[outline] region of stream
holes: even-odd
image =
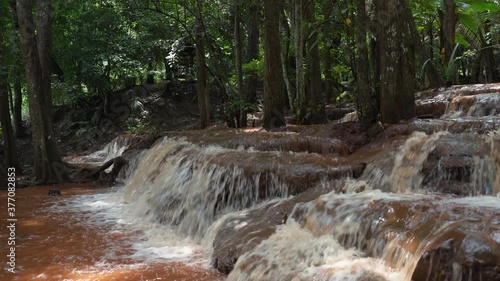
[[[80,184],[22,189],[17,190],[17,273],[0,272],[0,280],[169,280],[300,281],[304,280],[335,281],[500,281],[500,129],[500,120],[497,110],[499,92],[474,95],[459,89],[456,98],[450,94],[436,93],[422,98],[445,106],[425,115],[440,115],[435,119],[413,119],[387,128],[370,142],[357,139],[356,125],[344,123],[302,127],[293,125],[277,132],[264,132],[257,129],[237,130],[217,127],[200,131],[170,132],[147,150],[127,152],[132,137],[119,137],[100,151],[84,157],[67,157],[70,162],[96,166],[118,155],[127,156],[131,164],[119,176],[123,184],[108,188]],[[47,197],[48,189],[60,189],[62,196]],[[0,220],[6,221],[6,205],[0,204]],[[7,232],[0,231],[0,241],[7,241]],[[7,201],[6,191],[0,191],[0,201]]]

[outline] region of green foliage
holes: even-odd
[[[225,104],[224,113],[226,118],[230,118],[241,111],[246,112],[255,112],[260,110],[258,104],[254,103],[249,103],[244,100],[238,99]]]
[[[148,122],[139,122],[136,120],[132,121],[128,125],[127,133],[131,134],[144,135],[157,135],[161,132],[153,126]]]
[[[457,56],[457,51],[460,45],[456,44],[450,57],[450,59],[448,63],[443,65],[444,64],[438,64],[438,70],[439,68],[441,74],[444,81],[452,81],[456,83],[458,82],[458,75],[459,77],[458,68],[458,64],[461,59],[462,58]],[[423,65],[421,69],[420,76],[424,78],[425,68],[429,64],[433,64],[432,60],[428,59]]]
[[[246,75],[254,75],[256,74],[258,78],[263,78],[264,76],[264,62],[262,57],[260,60],[255,60],[255,59],[242,65],[243,74]]]

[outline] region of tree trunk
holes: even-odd
[[[442,24],[443,26],[443,45],[445,57],[444,65],[448,64],[449,60],[451,59],[451,55],[453,51],[455,43],[455,29],[457,18],[456,20],[455,1],[453,0],[443,0],[444,8],[444,15]]]
[[[380,104],[381,121],[384,123],[396,123],[403,119],[414,117],[415,104],[414,95],[416,87],[415,74],[415,51],[412,42],[412,38],[409,24],[401,10],[406,6],[403,0],[376,0],[376,7],[375,16],[377,21],[382,25],[379,30],[378,41],[379,47],[380,87],[381,99]]]
[[[306,103],[305,73],[304,70],[304,39],[303,16],[303,2],[308,0],[294,0],[294,41],[296,64],[296,113],[300,120],[304,114]]]
[[[362,123],[367,127],[376,121],[377,115],[377,111],[376,104],[373,100],[372,81],[370,74],[368,46],[367,39],[367,25],[366,4],[365,0],[357,0],[357,13],[358,17],[357,28],[357,34],[356,38],[358,54],[357,53],[356,68],[357,95],[356,99],[357,109],[359,113]]]
[[[295,111],[295,93],[290,80],[288,68],[289,68],[288,61],[289,51],[291,39],[291,31],[288,22],[287,18],[283,15],[282,22],[282,28],[285,35],[285,39],[286,41],[285,46],[280,53],[281,57],[282,65],[282,72],[288,99],[288,103],[289,107],[292,111]]]
[[[244,89],[243,77],[242,64],[242,53],[241,18],[241,4],[238,0],[234,4],[234,23],[235,57],[235,61],[237,81],[237,86],[240,103],[240,105],[244,104],[240,102],[246,101],[246,97]],[[239,114],[239,127],[247,127],[247,110],[241,105]]]
[[[32,12],[32,1],[28,0],[19,0],[16,5],[19,24],[19,30],[21,37],[21,45],[25,67],[28,90],[30,116],[32,125],[32,135],[35,177],[42,183],[55,182],[62,182],[68,179],[66,167],[62,160],[58,149],[53,131],[52,110],[52,102],[50,86],[50,49],[51,41],[50,37],[51,7],[51,0],[38,0],[37,10],[38,10],[37,26],[36,36]]]
[[[259,42],[260,38],[259,25],[259,8],[256,3],[249,8],[248,34],[247,45],[247,62],[251,62],[253,60],[259,60]],[[256,103],[257,101],[258,74],[255,72],[249,72],[246,83],[246,101],[249,103]]]
[[[425,47],[422,43],[417,29],[411,9],[407,6],[405,2],[401,2],[402,8],[406,17],[405,20],[409,25],[410,30],[413,41],[413,44],[420,60],[420,64],[418,65],[423,65],[427,59]],[[426,76],[429,81],[431,88],[436,88],[445,85],[441,78],[438,71],[435,66],[431,63],[432,64],[427,64],[424,70]],[[432,47],[431,50],[429,59],[432,59]],[[432,34],[432,23],[430,33]],[[430,42],[431,47],[433,42]],[[431,36],[430,40],[432,40],[432,36]]]
[[[493,47],[490,42],[487,41],[480,32],[482,44],[482,50],[480,51],[484,53],[484,62],[486,71],[487,83],[494,83],[499,82],[500,77],[498,72],[494,54]],[[484,34],[490,33],[491,27],[491,21],[487,20],[484,24]]]
[[[308,59],[307,70],[307,102],[306,100],[307,112],[303,117],[302,123],[309,124],[318,124],[325,123],[326,119],[325,108],[325,103],[322,99],[321,78],[321,70],[319,46],[317,28],[315,22],[315,0],[308,0],[306,4],[306,10],[307,40],[307,55]]]
[[[22,123],[22,96],[21,71],[21,67],[18,62],[14,67],[13,72],[13,109],[12,107],[13,115],[13,124],[15,135],[17,139],[21,138],[27,135]],[[17,58],[21,57],[20,51],[21,47],[20,39],[17,31],[19,28],[19,24],[17,16],[16,5],[16,0],[9,0],[9,4],[11,9],[11,15],[14,26],[16,30],[15,34],[14,45],[14,54]]]
[[[21,171],[17,156],[17,152],[15,140],[11,124],[10,112],[8,94],[8,88],[7,77],[2,74],[0,77],[0,121],[4,143],[4,159],[6,167],[14,167],[18,172],[22,172]],[[4,33],[0,29],[0,39],[4,40],[5,38],[2,33]],[[3,66],[0,69],[0,73],[7,73],[5,70]]]
[[[264,108],[263,127],[268,130],[278,127],[286,126],[286,122],[283,111],[285,106],[284,95],[283,78],[281,74],[281,68],[280,45],[281,41],[280,32],[280,22],[281,8],[282,0],[264,0],[264,53],[265,69],[264,92]]]
[[[205,39],[205,32],[203,24],[202,16],[203,0],[196,0],[196,15],[197,19],[196,24],[196,33],[195,37],[196,45],[196,59],[197,81],[197,95],[200,114],[200,126],[202,129],[207,127],[210,123],[210,100],[209,96],[208,75],[206,66],[204,41]]]
[[[331,103],[333,98],[336,98],[336,94],[333,89],[334,85],[333,77],[331,69],[332,65],[332,59],[331,50],[334,46],[334,41],[340,41],[340,38],[335,34],[333,26],[333,20],[334,20],[331,16],[332,10],[337,1],[324,1],[322,7],[322,11],[324,18],[324,22],[322,31],[323,37],[323,43],[324,47],[323,54],[323,65],[325,81],[324,84],[324,90],[326,97],[327,103]]]
[[[15,135],[17,139],[21,138],[26,136],[26,132],[22,122],[22,90],[20,73],[16,70],[14,75],[13,100],[14,107],[13,108],[13,122]]]

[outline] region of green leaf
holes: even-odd
[[[456,43],[460,44],[467,48],[471,45],[469,43],[461,34],[457,33],[455,35],[455,39]]]
[[[481,24],[477,16],[472,15],[467,13],[463,13],[459,15],[459,22],[469,29],[475,31],[477,31]]]
[[[472,1],[468,4],[470,4],[471,9],[475,11],[476,12],[485,12],[487,11],[492,12],[496,12],[500,11],[500,6],[494,3],[483,1]]]

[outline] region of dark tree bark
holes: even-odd
[[[495,57],[492,44],[486,40],[480,32],[482,44],[482,48],[481,52],[483,53],[486,72],[487,83],[494,83],[498,82],[500,78],[495,61]],[[487,20],[484,24],[484,33],[486,34],[490,33],[491,27],[491,21]]]
[[[315,22],[315,0],[308,0],[306,4],[306,25],[308,28],[306,29],[307,41],[307,59],[308,61],[306,75],[307,73],[306,88],[306,114],[302,116],[301,123],[308,124],[320,124],[326,122],[325,103],[321,97],[321,73],[320,54],[318,44],[318,31]]]
[[[260,39],[259,24],[259,9],[258,2],[260,1],[256,1],[249,9],[249,13],[247,29],[248,30],[247,47],[247,62],[259,59],[259,43]],[[258,74],[254,72],[248,74],[246,84],[246,101],[250,103],[256,103],[257,101],[256,97],[257,93],[258,81]]]
[[[375,20],[381,25],[377,37],[377,41],[379,45],[380,93],[381,93],[380,108],[381,121],[384,123],[396,123],[401,120],[413,117],[415,108],[414,94],[416,89],[415,70],[415,53],[409,23],[405,18],[403,10],[405,6],[404,0],[376,0]]]
[[[33,10],[32,1],[28,0],[18,0],[16,7],[19,23],[19,30],[21,38],[21,44],[25,68],[28,91],[30,116],[32,125],[32,136],[34,163],[34,170],[36,178],[42,183],[53,182],[62,182],[68,179],[66,167],[61,157],[55,138],[53,130],[52,111],[52,103],[50,83],[50,55],[51,39],[50,35],[51,13],[51,0],[38,0],[37,9],[38,13],[37,24],[35,28],[33,17]]]
[[[357,107],[362,122],[367,127],[376,121],[378,110],[376,106],[377,104],[373,99],[373,94],[372,81],[370,73],[368,45],[367,40],[367,29],[368,23],[366,11],[366,4],[365,0],[357,0],[357,12],[358,18],[357,27],[357,34],[356,39],[358,54],[357,52],[356,69],[357,95],[356,99]]]
[[[331,15],[333,8],[337,1],[335,0],[333,1],[324,1],[322,5],[322,11],[324,18],[324,22],[322,30],[323,36],[323,43],[324,47],[323,54],[323,66],[325,79],[324,86],[324,90],[326,97],[327,103],[331,103],[332,98],[336,98],[336,94],[333,89],[334,85],[333,76],[331,69],[332,65],[332,58],[331,49],[340,42],[340,38],[334,30],[334,20]]]
[[[202,129],[207,127],[210,123],[210,102],[208,80],[208,73],[206,65],[205,54],[205,31],[202,18],[203,0],[197,0],[196,3],[196,32],[195,36],[196,46],[196,60],[197,82],[197,95],[200,114],[200,126]]]
[[[443,35],[442,40],[443,38],[442,47],[444,49],[445,59],[443,63],[448,64],[449,61],[454,48],[455,42],[455,29],[457,20],[455,6],[455,0],[443,0],[444,8],[444,13],[442,25]]]
[[[2,132],[4,143],[4,159],[6,167],[14,167],[18,172],[22,172],[21,171],[17,155],[17,151],[16,146],[14,135],[11,124],[10,111],[9,106],[7,77],[1,74],[0,79],[0,123],[2,128]],[[5,73],[4,69],[0,69],[0,73]],[[3,41],[4,37],[0,33],[0,37]]]
[[[242,66],[242,45],[241,22],[241,4],[238,0],[234,4],[234,24],[235,60],[238,93],[240,101],[246,101],[246,95],[244,89],[243,75]],[[247,113],[245,108],[240,108],[239,117],[239,127],[247,127]]]
[[[267,130],[286,125],[285,117],[283,112],[285,105],[283,78],[281,74],[280,39],[280,22],[281,8],[282,0],[264,0],[264,31],[265,35],[264,44],[265,75],[264,86],[264,108],[263,127]]]
[[[22,87],[21,74],[22,70],[20,65],[17,63],[13,70],[13,109],[12,107],[13,115],[13,125],[16,138],[21,138],[26,136],[26,132],[23,126],[22,121]],[[9,0],[9,4],[11,9],[12,19],[16,31],[19,29],[19,24],[17,16],[16,5],[16,0]],[[16,50],[14,53],[16,57],[21,57],[21,53],[17,50],[21,49],[20,39],[17,32],[16,32],[14,42],[15,45],[14,50]]]
[[[22,121],[22,89],[20,73],[16,70],[13,78],[14,82],[13,93],[13,123],[15,135],[17,139],[24,137],[27,135],[24,127]]]
[[[419,65],[423,65],[427,58],[426,53],[425,46],[423,45],[418,32],[411,9],[407,6],[405,2],[401,2],[402,8],[406,17],[405,20],[409,25],[410,31],[412,35],[413,40],[413,44],[415,48],[420,61]],[[442,81],[441,77],[438,71],[434,65],[431,63],[427,64],[424,70],[426,76],[429,81],[431,87],[436,88],[444,85],[444,81]],[[432,24],[431,22],[430,31],[431,35],[430,37],[431,43],[430,41],[431,46],[432,46]],[[429,59],[432,59],[432,48],[431,48],[430,55]]]

